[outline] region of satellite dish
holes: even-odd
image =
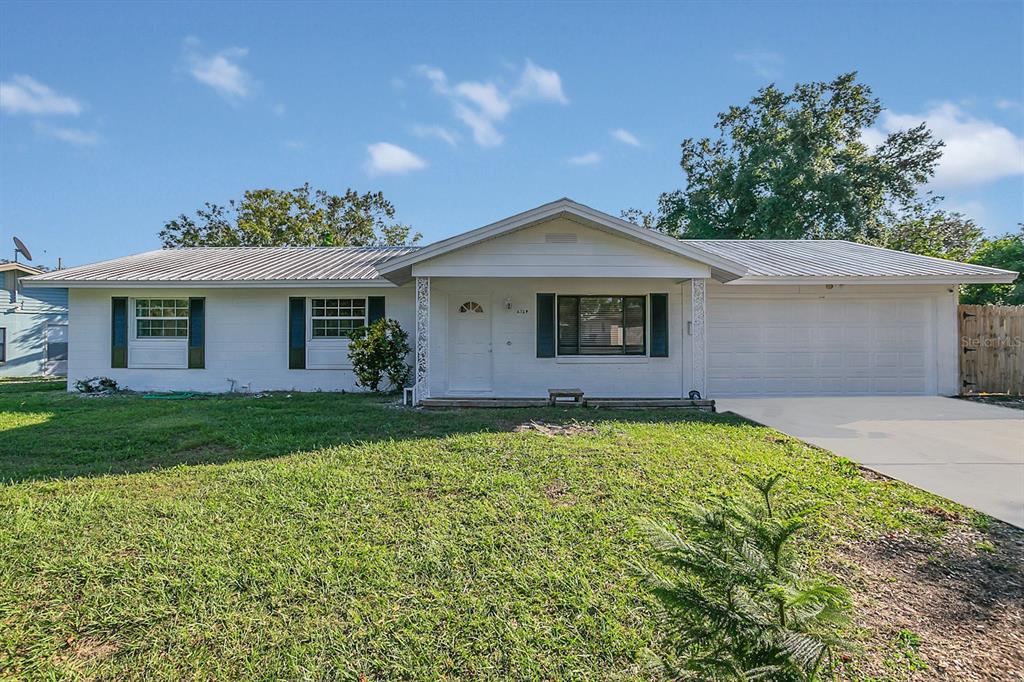
[[[28,261],[32,261],[32,257],[30,252],[26,246],[18,237],[14,236],[13,239],[15,246],[15,255],[17,259],[17,253],[21,253]]]

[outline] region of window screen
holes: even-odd
[[[646,300],[644,296],[558,296],[558,354],[563,355],[642,355],[646,352],[645,323]]]
[[[188,331],[188,299],[135,299],[136,338],[187,337]]]
[[[312,337],[319,338],[348,337],[353,330],[366,326],[366,300],[361,299],[312,299],[311,307]]]

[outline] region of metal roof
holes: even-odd
[[[388,259],[412,252],[417,247],[188,247],[173,249],[163,249],[46,273],[32,278],[33,283],[57,282],[70,283],[191,283],[196,282],[241,283],[381,280],[375,266]]]
[[[704,252],[735,261],[746,267],[748,272],[734,283],[793,278],[856,278],[862,280],[866,278],[917,280],[946,280],[952,282],[989,281],[1011,281],[1018,274],[1010,271],[919,255],[841,240],[681,240]]]
[[[26,283],[42,286],[117,286],[125,283],[144,286],[198,285],[241,286],[328,285],[333,283],[350,282],[377,285],[389,284],[377,270],[394,270],[381,265],[387,260],[402,263],[417,247],[194,247],[151,251],[112,260],[40,274],[26,279]],[[716,279],[737,284],[841,281],[923,283],[981,283],[1013,281],[1018,273],[837,240],[678,240],[687,246],[687,257],[706,255],[709,263],[727,262],[746,270],[741,277],[723,275],[713,267],[712,272]]]

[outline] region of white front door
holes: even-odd
[[[491,330],[490,298],[475,294],[457,294],[449,296],[449,347],[448,357],[449,391],[459,393],[492,391]]]

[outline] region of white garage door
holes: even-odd
[[[708,302],[709,388],[712,396],[769,395],[917,394],[936,393],[936,373],[933,348],[934,328],[931,298],[858,299],[800,299],[775,297],[758,299],[714,298]]]

